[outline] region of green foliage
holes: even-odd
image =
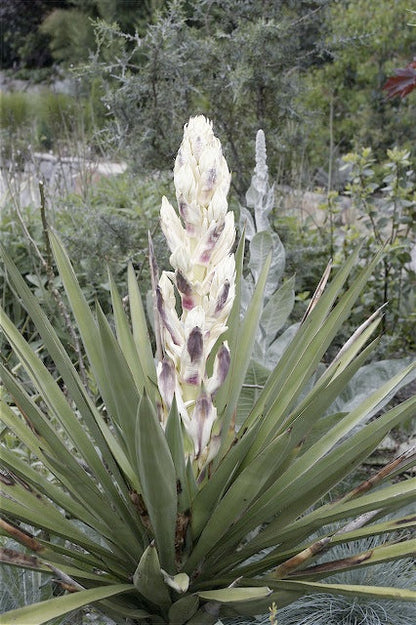
[[[338,596],[317,593],[313,595],[307,595],[279,610],[275,602],[269,609],[269,614],[255,619],[227,618],[222,620],[222,625],[246,625],[257,623],[261,625],[323,625],[328,622],[332,625],[400,625],[413,625],[414,617],[414,607],[409,603],[391,601],[380,598]],[[405,588],[413,588],[415,581],[414,563],[410,559],[400,562],[391,562],[388,566],[380,565],[343,572],[328,578],[329,583],[338,581],[352,584],[369,585],[390,583]],[[388,535],[381,535],[370,538],[364,538],[358,541],[338,545],[332,550],[339,560],[347,559],[357,550],[364,551],[381,546],[388,540]],[[398,533],[396,539],[401,540],[406,533]],[[329,554],[324,554],[320,561],[326,562]]]
[[[153,232],[157,226],[160,196],[167,187],[168,181],[164,175],[140,177],[127,172],[109,179],[104,178],[95,185],[86,189],[87,193],[84,197],[73,194],[66,198],[61,209],[59,202],[56,210],[54,226],[60,234],[72,257],[78,259],[76,268],[87,297],[90,302],[98,295],[104,310],[109,311],[109,289],[107,264],[117,279],[118,287],[125,293],[127,278],[125,270],[127,262],[132,262],[139,273],[144,287],[150,287],[150,279],[147,258],[147,231]],[[161,252],[161,257],[166,259],[166,253],[162,246],[161,235],[155,237],[156,249]]]
[[[0,600],[2,614],[12,609],[25,605],[29,605],[52,597],[52,589],[49,576],[36,571],[26,572],[22,569],[18,569],[14,567],[3,567],[1,572],[2,588],[2,592]],[[10,540],[6,545],[6,549],[11,547]]]
[[[35,250],[28,240],[24,233],[16,211],[11,205],[3,207],[0,225],[0,236],[2,244],[15,261],[21,273],[26,279],[38,299],[45,307],[50,315],[55,321],[55,326],[62,338],[62,321],[48,287],[48,276]],[[33,327],[28,322],[27,313],[13,294],[7,281],[3,265],[0,272],[4,287],[2,291],[2,305],[4,309],[11,317],[24,334],[32,341],[35,348],[39,348],[37,333],[33,331]],[[43,236],[40,212],[36,209],[28,207],[23,212],[26,230],[32,238],[43,249]],[[6,358],[6,350],[3,357]]]
[[[54,201],[48,201],[46,208],[46,219],[49,225],[60,233],[75,261],[74,265],[85,296],[90,304],[98,300],[105,312],[111,311],[111,298],[108,271],[110,267],[123,294],[127,293],[127,280],[126,263],[132,261],[145,291],[150,288],[150,278],[147,260],[147,231],[155,228],[160,197],[167,186],[163,176],[137,178],[127,173],[111,179],[104,178],[91,185],[88,175],[84,181],[83,196],[74,194],[64,197],[55,196]],[[3,207],[0,224],[0,237],[2,244],[17,265],[28,286],[47,312],[59,337],[73,360],[81,367],[85,382],[89,381],[91,394],[97,394],[96,386],[89,373],[88,364],[84,362],[84,355],[77,342],[77,333],[65,312],[65,301],[55,295],[62,285],[52,258],[48,257],[40,209],[36,207],[19,207],[10,202]],[[43,343],[21,303],[11,289],[2,264],[0,274],[3,285],[1,305],[33,347],[43,354]],[[155,237],[155,246],[161,258],[167,262],[166,249],[160,235]],[[12,367],[16,360],[3,341],[2,349],[3,357]],[[54,364],[48,360],[50,368],[54,368]]]
[[[267,378],[270,370],[276,365],[293,334],[291,330],[282,338],[278,337],[280,329],[285,328],[294,303],[294,278],[289,279],[278,290],[285,268],[285,250],[278,235],[271,226],[269,219],[275,204],[274,185],[270,187],[269,180],[266,147],[264,132],[259,130],[256,136],[256,164],[249,189],[246,194],[246,206],[240,206],[240,231],[244,233],[248,243],[246,254],[246,270],[241,283],[241,300],[242,310],[246,311],[253,297],[255,286],[259,278],[261,270],[269,254],[273,257],[264,291],[264,304],[253,349],[253,359],[249,366],[245,381],[245,386],[240,397],[237,422],[241,423],[251,410],[252,406]]]
[[[107,102],[114,117],[114,143],[126,146],[139,167],[168,168],[180,137],[182,116],[200,111],[220,120],[221,130],[229,149],[235,183],[241,200],[248,183],[249,140],[260,126],[265,130],[272,148],[271,168],[284,182],[308,181],[315,170],[326,166],[328,146],[331,159],[362,146],[371,145],[378,159],[395,144],[409,150],[414,142],[414,98],[386,100],[382,87],[386,79],[396,68],[407,64],[416,53],[411,11],[406,0],[369,3],[364,0],[293,0],[281,2],[199,0],[190,4],[185,0],[166,1],[80,0],[31,3],[32,11],[20,10],[21,0],[5,7],[5,53],[24,65],[26,57],[39,55],[39,36],[44,50],[52,49],[55,59],[67,66],[89,62],[89,74],[104,80]]]
[[[164,0],[108,0],[72,0],[69,6],[60,9],[56,9],[47,15],[40,27],[40,32],[49,36],[50,40],[50,49],[53,57],[57,62],[72,66],[88,60],[95,48],[95,38],[93,20],[99,18],[110,24],[114,24],[129,33],[134,33],[135,28],[141,30],[146,22],[151,20],[152,15],[158,7],[164,4]]]
[[[320,155],[330,144],[331,138],[337,150],[330,157],[370,145],[378,159],[383,158],[386,150],[397,144],[411,150],[416,138],[414,121],[415,98],[387,100],[382,88],[388,76],[397,68],[407,64],[416,55],[415,36],[410,4],[405,0],[392,1],[386,0],[371,4],[363,0],[331,2],[328,18],[330,29],[328,40],[332,56],[331,61],[311,71],[307,78],[310,86],[306,96],[306,103],[320,118],[315,128],[311,127],[309,159],[312,164],[322,166]],[[334,123],[332,132],[328,120],[332,114]]]
[[[3,68],[23,69],[30,68],[39,68],[51,66],[54,61],[68,66],[88,58],[89,53],[93,51],[95,42],[91,19],[101,18],[111,23],[115,23],[128,32],[133,32],[136,27],[142,32],[147,23],[151,21],[153,14],[165,4],[165,0],[30,0],[13,0],[13,2],[1,2],[2,36],[1,59]]]
[[[415,223],[415,177],[411,154],[406,150],[395,147],[387,151],[382,160],[376,159],[371,148],[364,148],[346,155],[338,162],[339,174],[334,169],[332,179],[337,181],[337,190],[317,188],[315,194],[307,194],[301,191],[295,196],[295,209],[289,208],[289,215],[285,214],[285,189],[278,189],[278,207],[273,214],[272,225],[279,233],[286,249],[286,265],[290,273],[301,267],[296,276],[299,291],[296,297],[294,315],[298,319],[302,317],[306,303],[324,269],[327,258],[332,258],[336,266],[342,264],[358,243],[362,242],[360,263],[364,265],[379,246],[384,246],[385,256],[369,281],[366,291],[357,303],[356,314],[368,316],[374,308],[387,304],[384,311],[382,326],[384,335],[378,355],[384,357],[388,355],[395,357],[414,351],[414,292],[415,276],[413,255],[416,240]],[[303,214],[300,206],[304,202],[307,207]],[[344,339],[352,328],[345,327]],[[351,320],[353,324],[359,319],[353,315]]]
[[[349,255],[351,248],[359,239],[363,239],[362,262],[366,262],[378,247],[385,246],[385,255],[379,269],[375,272],[361,301],[360,313],[368,314],[370,308],[387,304],[383,320],[383,330],[392,337],[391,351],[398,350],[400,345],[404,352],[415,349],[413,326],[415,321],[414,312],[413,292],[416,276],[411,264],[411,252],[416,243],[416,214],[415,175],[411,165],[410,152],[396,148],[387,151],[387,160],[378,164],[370,147],[345,155],[343,168],[348,173],[344,192],[350,197],[349,218],[346,225],[340,225],[341,204],[342,199],[337,192],[333,192],[322,206],[327,215],[320,233],[322,242],[328,246],[328,251],[338,263]],[[400,343],[395,336],[396,329],[400,327]]]
[[[59,62],[65,61],[77,64],[81,61],[87,59],[94,46],[94,32],[90,21],[84,12],[74,9],[57,9],[48,15],[41,25],[40,32],[50,37],[50,45],[51,53],[54,59]]]
[[[245,311],[253,296],[254,286],[259,276],[258,271],[271,250],[273,259],[264,293],[264,308],[259,323],[253,354],[239,402],[238,423],[249,413],[267,379],[269,373],[278,363],[298,328],[298,324],[290,325],[288,321],[295,305],[294,278],[288,280],[278,289],[285,267],[285,250],[269,219],[275,204],[274,186],[270,188],[264,132],[258,131],[256,141],[256,165],[246,199],[249,209],[240,206],[240,229],[245,230],[249,245],[247,251],[247,273],[242,282],[242,307]],[[365,265],[387,238],[394,249],[410,248],[414,241],[414,186],[412,182],[413,171],[409,169],[408,153],[395,149],[388,152],[390,159],[381,170],[388,173],[383,179],[384,203],[373,196],[380,186],[375,183],[371,150],[366,149],[359,154],[351,153],[344,158],[345,166],[350,167],[346,189],[354,203],[350,211],[355,216],[356,222],[364,225],[373,235],[365,237],[366,244],[361,262]],[[304,233],[311,243],[313,237],[322,239],[319,249],[313,249],[310,265],[318,267],[316,257],[332,257],[337,265],[346,261],[357,242],[356,226],[351,224],[343,229],[343,237],[335,237],[337,216],[342,212],[338,207],[339,195],[332,191],[320,209],[327,211],[327,218],[318,233],[304,228]],[[402,250],[400,270],[406,277],[393,275],[394,253],[387,246],[381,272],[375,271],[369,282],[360,312],[370,316],[372,310],[386,303],[380,296],[395,289],[403,289],[398,295],[402,307],[411,292],[414,272],[407,266],[411,256]],[[351,410],[370,393],[381,386],[386,379],[405,364],[405,360],[386,360],[373,362],[360,368],[328,410],[328,414]],[[414,349],[413,320],[411,314],[401,319],[400,330],[391,349],[397,350],[399,345],[406,356],[406,348]],[[389,320],[399,314],[400,304],[390,295],[387,302],[391,305]],[[397,318],[388,329],[392,335],[396,332]],[[302,269],[301,280],[308,279]],[[346,337],[353,327],[344,330]],[[386,317],[382,321],[386,332]],[[411,382],[408,378],[403,384]],[[391,399],[386,397],[385,404]]]
[[[328,146],[332,162],[340,154],[371,144],[377,159],[395,144],[409,150],[414,140],[414,98],[386,100],[382,87],[387,77],[398,67],[405,65],[415,54],[411,12],[406,1],[370,3],[364,1],[296,0],[281,2],[199,0],[190,4],[187,0],[132,2],[121,0],[74,0],[47,4],[51,11],[38,10],[33,36],[49,37],[55,59],[67,66],[88,62],[88,75],[104,81],[107,105],[114,116],[110,134],[115,144],[126,147],[139,168],[168,168],[180,137],[183,116],[200,111],[217,119],[229,151],[236,187],[241,200],[248,182],[250,139],[260,126],[266,132],[272,151],[271,168],[283,182],[309,181],[315,170],[327,166]],[[10,8],[12,14],[6,32],[12,44],[15,21],[23,18]],[[31,47],[30,39],[26,32],[25,46]]]
[[[111,311],[111,300],[107,266],[110,267],[121,291],[125,293],[127,289],[126,263],[130,261],[134,264],[145,290],[151,286],[147,258],[147,230],[153,231],[157,223],[157,212],[161,194],[165,192],[167,180],[162,176],[144,178],[134,177],[127,173],[109,179],[103,178],[92,186],[86,178],[83,195],[72,194],[63,198],[55,197],[52,206],[46,207],[46,217],[50,227],[59,232],[75,262],[74,266],[88,302],[93,303],[97,298],[105,311]],[[16,264],[40,303],[48,309],[49,316],[63,341],[69,341],[60,310],[50,291],[61,284],[58,277],[51,284],[47,271],[36,250],[27,238],[29,234],[46,262],[47,256],[40,208],[34,207],[16,208],[11,202],[3,207],[0,225],[0,237],[3,245]],[[27,315],[11,292],[6,282],[2,297],[3,308],[20,328],[29,336],[33,328],[28,322]],[[160,235],[155,237],[155,246],[160,258],[167,262],[166,251]],[[21,218],[25,224],[26,234],[22,228]]]
[[[97,63],[90,66],[91,75],[102,75],[108,88],[107,100],[133,161],[147,167],[168,165],[180,136],[183,111],[193,114],[199,111],[219,120],[234,172],[234,183],[241,199],[247,184],[249,141],[259,127],[265,130],[272,152],[271,166],[285,183],[307,178],[310,169],[326,167],[325,155],[332,141],[330,158],[361,145],[372,145],[377,157],[394,144],[410,149],[414,133],[412,97],[403,102],[386,101],[382,89],[386,77],[396,66],[414,55],[413,34],[405,1],[398,3],[383,2],[368,6],[357,0],[350,2],[237,3],[233,0],[219,3],[202,0],[191,4],[177,0],[170,3],[167,11],[159,14],[140,40],[130,37],[102,22],[96,24],[99,47],[96,55]],[[118,56],[117,68],[106,50],[116,40],[123,44],[125,53]]]
[[[67,5],[67,0],[33,0],[29,3],[25,0],[15,0],[11,2],[2,2],[1,8],[2,32],[1,60],[3,68],[20,67],[38,68],[50,65],[52,60],[48,47],[48,38],[39,31],[39,25],[50,10]]]
[[[52,581],[50,575],[42,572],[22,569],[10,566],[3,566],[0,572],[1,585],[0,602],[0,608],[1,614],[13,609],[43,601],[62,595],[62,589]],[[48,625],[112,625],[113,621],[106,619],[102,614],[98,615],[94,610],[89,610],[88,614],[81,611],[77,611],[62,617],[48,621]],[[18,544],[8,540],[5,544],[5,549],[15,549]]]

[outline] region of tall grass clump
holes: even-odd
[[[97,92],[97,87],[92,84],[89,94],[72,94],[60,93],[44,88],[35,93],[27,92],[0,93],[0,129],[2,141],[1,155],[4,160],[15,158],[17,150],[26,154],[28,150],[40,150],[69,151],[72,142],[84,140],[96,146],[97,142],[93,140],[95,133],[100,129],[104,119],[104,111]]]

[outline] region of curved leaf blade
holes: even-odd
[[[274,586],[269,578],[263,578],[267,583],[276,588],[283,588],[289,590],[298,590],[304,593],[312,592],[338,594],[354,597],[370,597],[382,599],[389,599],[416,602],[416,591],[402,588],[390,587],[369,586],[356,585],[320,583],[315,582],[284,580]]]
[[[133,266],[129,263],[128,272],[128,286],[130,313],[133,335],[144,376],[153,386],[157,386],[157,379],[153,356],[151,348],[151,343],[143,305],[138,285],[134,271]],[[150,389],[146,383],[146,390]]]
[[[260,599],[269,596],[272,592],[269,587],[265,586],[266,587],[255,587],[229,588],[206,591],[201,591],[197,592],[197,596],[201,599],[203,599],[220,603],[229,604]]]
[[[136,462],[144,501],[154,533],[159,555],[161,567],[171,573],[175,572],[174,564],[175,560],[175,533],[177,509],[176,471],[165,435],[154,411],[153,405],[144,393],[137,412],[136,435]]]
[[[234,351],[231,350],[231,363],[227,378],[227,383],[219,390],[217,402],[226,407],[221,417],[223,423],[222,436],[222,447],[218,455],[219,459],[223,453],[227,443],[228,428],[234,415],[241,390],[250,361],[256,333],[263,305],[263,295],[271,261],[270,255],[263,267],[252,299],[244,319],[241,323],[238,334],[238,339],[234,346]]]
[[[330,561],[310,567],[305,569],[292,572],[288,577],[295,578],[299,576],[306,580],[311,580],[338,572],[350,570],[382,563],[401,558],[416,556],[416,539],[390,544],[385,544],[343,559]]]
[[[37,604],[30,605],[7,612],[2,617],[2,625],[37,625],[41,625],[47,621],[58,617],[85,606],[102,600],[107,598],[134,590],[134,586],[130,584],[119,584],[86,590],[51,599]],[[143,611],[141,618],[146,618],[149,614]]]
[[[165,609],[171,605],[170,595],[167,587],[164,581],[160,566],[158,555],[155,545],[151,543],[144,552],[137,567],[133,577],[133,584],[143,597],[152,602]]]

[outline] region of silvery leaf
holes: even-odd
[[[260,324],[263,334],[267,342],[267,346],[271,344],[276,336],[278,331],[282,328],[293,308],[294,302],[294,276],[287,281],[283,285],[280,289],[273,294],[265,306],[261,317]]]
[[[240,205],[240,211],[239,228],[241,232],[245,228],[245,234],[247,240],[251,241],[255,234],[255,229],[253,217],[248,209]]]
[[[267,365],[270,370],[279,362],[285,351],[294,337],[299,327],[299,324],[293,324],[281,335],[273,342],[269,348],[268,353]]]
[[[285,249],[277,233],[271,233],[272,243],[272,261],[265,290],[265,298],[267,299],[271,297],[277,288],[283,274],[285,266]],[[266,234],[265,232],[260,234]]]
[[[269,232],[263,231],[265,232],[258,233],[254,236],[250,244],[250,254],[249,267],[253,275],[255,281],[256,283],[267,258],[273,247],[273,237]],[[274,253],[273,256],[273,265],[274,261]]]
[[[248,278],[243,278],[241,284],[241,313],[245,313],[252,298],[254,290],[254,285],[252,279]]]

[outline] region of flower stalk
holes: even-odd
[[[230,184],[230,173],[218,139],[214,135],[211,123],[202,115],[190,119],[184,130],[184,136],[174,166],[174,179],[178,211],[163,196],[160,214],[161,226],[171,253],[170,260],[173,271],[163,271],[157,284],[155,296],[160,329],[161,357],[158,363],[158,384],[162,400],[160,421],[165,425],[174,396],[188,439],[188,455],[201,468],[214,457],[218,449],[219,435],[213,436],[213,426],[218,417],[213,398],[226,377],[231,362],[227,341],[220,345],[215,356],[212,374],[207,371],[207,360],[218,340],[227,329],[227,322],[235,295],[235,262],[232,250],[235,238],[234,214],[228,210],[227,195]],[[181,311],[177,312],[175,291],[181,303]]]

